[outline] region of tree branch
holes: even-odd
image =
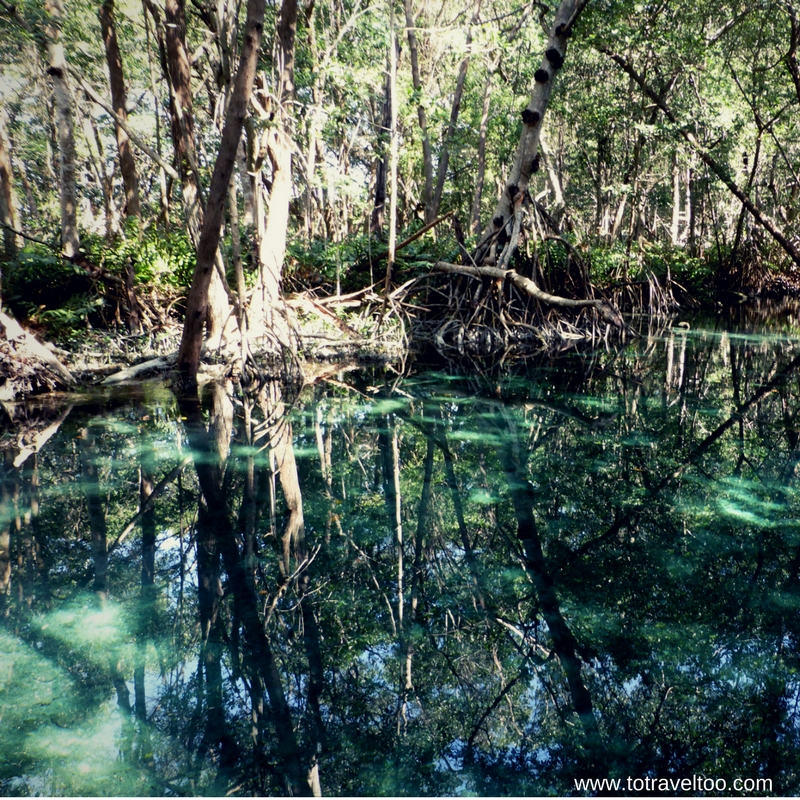
[[[180,179],[178,172],[170,165],[163,160],[159,154],[143,142],[130,128],[127,122],[115,112],[89,84],[84,81],[74,68],[68,65],[68,70],[91,100],[104,109],[127,134],[132,142],[162,168],[174,181]]]
[[[742,204],[756,221],[760,225],[771,235],[796,265],[800,266],[800,252],[767,215],[758,208],[748,196],[733,180],[726,171],[700,143],[692,132],[680,124],[676,116],[667,105],[663,95],[659,95],[636,70],[626,58],[603,45],[595,45],[596,49],[610,58],[637,83],[647,97],[651,99],[674,126],[678,132],[700,158]]]

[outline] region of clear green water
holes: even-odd
[[[3,437],[0,506],[0,795],[225,795],[304,793],[317,782],[325,795],[560,795],[576,793],[574,780],[592,777],[629,779],[709,777],[732,788],[734,780],[771,779],[773,795],[799,792],[798,651],[800,644],[800,369],[800,340],[788,334],[677,330],[617,350],[563,357],[484,375],[343,373],[290,399],[273,389],[253,399],[206,388],[202,407],[180,405],[167,390],[149,385],[125,396],[83,398],[48,413],[62,421],[37,453],[23,459],[15,433]],[[142,476],[158,491],[151,511],[139,513]],[[49,424],[31,410],[26,441]]]

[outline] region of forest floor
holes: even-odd
[[[123,329],[87,328],[56,344],[46,341],[41,331],[31,330],[4,314],[0,322],[0,402],[8,404],[53,391],[80,391],[96,385],[116,385],[158,377],[168,380],[176,360],[183,326],[177,319],[140,334],[131,334]],[[303,294],[287,301],[288,326],[282,356],[276,358],[274,341],[251,339],[248,343],[245,365],[248,380],[279,377],[301,382],[315,379],[322,365],[333,363],[394,363],[404,360],[409,350],[407,320],[402,320],[395,309],[383,309],[379,297],[357,292],[357,297],[339,300],[337,309],[331,302]],[[198,380],[240,379],[243,361],[241,341],[235,321],[231,320],[221,340],[204,347]]]

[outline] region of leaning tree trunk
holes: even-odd
[[[80,247],[77,219],[77,194],[73,99],[68,85],[67,66],[63,46],[60,40],[60,31],[63,15],[63,8],[61,0],[46,0],[44,7],[48,17],[48,22],[45,28],[45,39],[49,64],[47,71],[52,80],[57,134],[59,145],[59,164],[62,253],[69,258],[76,256]]]
[[[451,110],[449,123],[444,136],[442,148],[439,159],[436,184],[433,198],[431,219],[425,222],[429,222],[438,216],[449,164],[450,147],[454,139],[472,50],[473,26],[478,25],[482,0],[475,0],[472,18],[466,39],[466,46],[467,50],[460,64]]]
[[[519,205],[520,198],[524,198],[532,175],[539,169],[539,141],[543,119],[548,105],[555,76],[563,64],[573,24],[585,6],[588,0],[562,0],[557,10],[548,38],[545,56],[535,75],[535,84],[528,107],[522,112],[523,127],[514,162],[504,191],[497,204],[491,221],[484,231],[474,255],[475,264],[490,263],[498,259],[500,254],[494,252],[499,233],[515,214],[515,205]],[[515,243],[511,241],[509,249],[513,250]]]
[[[747,191],[743,190],[731,177],[725,165],[718,162],[687,127],[681,126],[676,116],[667,104],[663,94],[659,94],[647,83],[645,79],[625,57],[603,46],[597,46],[598,50],[607,55],[627,74],[632,78],[647,96],[661,111],[697,155],[724,184],[759,225],[767,231],[796,265],[800,266],[800,250],[795,246],[794,242],[779,229],[774,221],[758,206],[751,199]]]
[[[220,146],[211,181],[204,219],[197,250],[197,260],[188,299],[183,333],[178,358],[178,369],[189,385],[195,384],[201,351],[203,326],[207,313],[209,288],[214,274],[215,261],[220,239],[224,207],[255,77],[263,29],[265,0],[248,0],[246,21],[241,56],[221,136]]]
[[[199,249],[200,230],[203,224],[203,216],[201,192],[195,145],[190,59],[186,42],[185,0],[165,0],[165,38],[167,61],[167,76],[170,87],[171,131],[181,178],[182,192],[188,230],[193,244]],[[213,341],[221,337],[226,320],[229,315],[229,307],[224,288],[218,275],[212,269],[211,284],[207,294],[205,326],[208,339]]]
[[[549,102],[554,78],[564,62],[567,45],[574,24],[589,0],[563,0],[556,11],[549,34],[544,59],[535,74],[535,84],[528,107],[522,112],[523,128],[507,184],[495,208],[492,220],[485,230],[472,256],[474,266],[456,265],[438,261],[434,269],[445,272],[470,276],[480,280],[490,278],[502,281],[507,280],[522,294],[527,294],[545,305],[567,309],[595,308],[603,319],[618,328],[624,328],[623,320],[615,309],[602,299],[572,299],[550,294],[542,290],[534,279],[525,277],[508,267],[520,237],[524,204],[529,201],[528,186],[532,175],[538,171],[540,162],[539,147],[542,121]]]

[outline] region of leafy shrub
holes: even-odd
[[[88,293],[91,287],[90,281],[82,267],[71,263],[50,252],[35,247],[18,254],[17,258],[6,267],[4,278],[4,300],[12,312],[18,316],[30,316],[39,309],[51,309],[61,306],[66,298]]]
[[[75,335],[79,330],[88,326],[90,317],[102,312],[105,302],[103,297],[86,294],[78,294],[70,297],[60,308],[48,309],[38,309],[29,315],[29,320],[46,328],[50,337],[57,339],[64,339]]]
[[[154,227],[147,228],[139,238],[138,223],[134,218],[127,218],[123,233],[110,244],[101,236],[87,237],[82,244],[89,260],[121,278],[126,274],[129,262],[133,263],[137,282],[142,284],[186,289],[191,283],[195,262],[195,251],[186,233],[182,231],[163,232]]]
[[[591,281],[596,284],[603,285],[618,280],[621,275],[626,257],[626,253],[623,244],[616,243],[611,247],[593,247],[588,256],[589,269]]]

